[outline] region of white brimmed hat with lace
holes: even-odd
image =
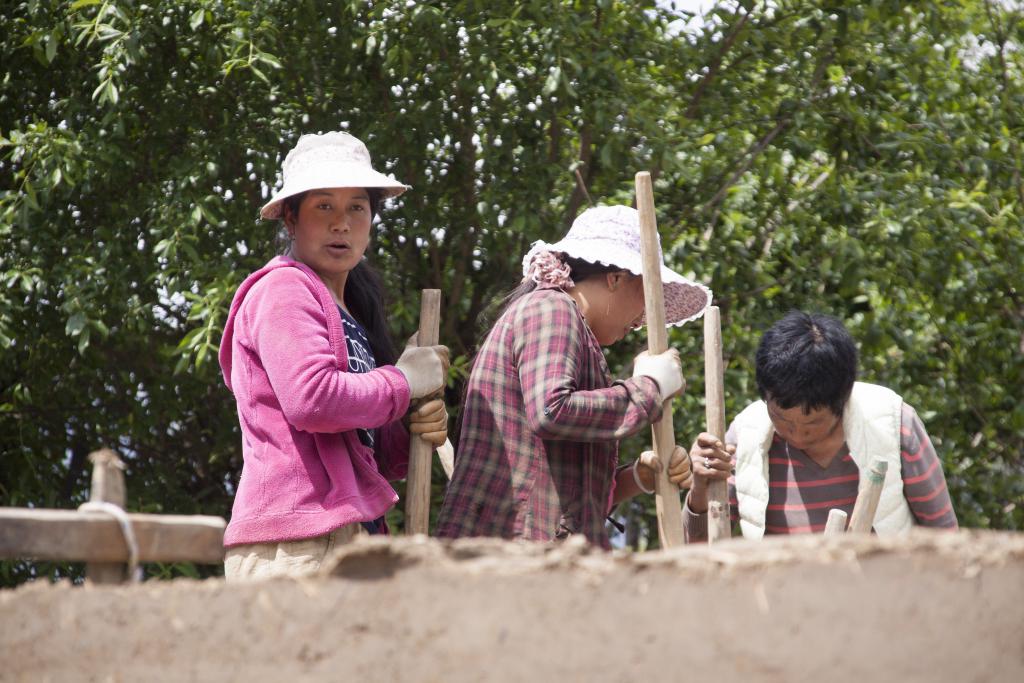
[[[311,190],[322,188],[378,188],[384,192],[385,197],[396,197],[411,187],[373,169],[369,152],[364,143],[352,135],[342,132],[329,132],[322,134],[306,134],[301,136],[296,145],[287,155],[283,164],[283,186],[261,210],[260,214],[263,219],[280,219],[283,215],[283,199]]]
[[[561,254],[588,262],[619,268],[637,275],[643,275],[641,251],[639,215],[635,209],[625,206],[600,206],[586,210],[576,218],[566,236],[554,244],[536,241],[523,259],[523,275],[539,282],[544,268],[539,266],[544,253]],[[677,326],[701,317],[712,300],[712,292],[707,286],[689,280],[662,264],[661,275],[663,284],[666,322],[667,326]]]

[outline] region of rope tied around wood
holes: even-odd
[[[138,565],[139,551],[137,540],[131,523],[126,512],[118,506],[112,503],[96,501],[89,501],[79,506],[78,512],[97,512],[106,514],[112,517],[117,521],[122,533],[128,552],[128,579],[133,583],[140,583],[142,576],[141,569]]]

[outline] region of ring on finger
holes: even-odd
[[[705,457],[703,461],[703,464],[706,469],[711,469],[710,460],[710,458]]]

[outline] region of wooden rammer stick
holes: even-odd
[[[709,306],[704,315],[705,388],[707,432],[724,442],[726,427],[724,396],[724,368],[722,346],[720,311],[717,306]],[[708,486],[708,505],[711,512],[708,517],[708,542],[713,543],[718,540],[731,538],[731,530],[727,480],[712,480]]]
[[[832,508],[829,512],[824,530],[824,536],[836,536],[845,533],[848,516],[846,512],[837,508]]]
[[[406,520],[406,534],[427,534],[429,529],[429,516],[432,454],[434,446],[419,436],[413,436],[410,440],[410,457],[407,481]],[[440,307],[441,291],[436,289],[422,289],[420,320],[417,341],[418,346],[432,346],[438,344],[439,336]]]
[[[848,532],[855,533],[870,533],[872,528],[888,467],[888,463],[880,458],[873,458],[870,464],[870,469],[866,484],[859,490],[850,519]]]
[[[649,354],[664,353],[668,348],[663,288],[661,276],[662,257],[657,229],[651,177],[648,172],[640,172],[635,175],[636,198],[641,230],[641,246],[645,308]],[[663,464],[661,472],[656,475],[655,495],[660,544],[665,549],[684,544],[681,507],[678,488],[668,480],[668,465],[675,446],[671,400],[665,402],[661,419],[652,425],[653,448]]]

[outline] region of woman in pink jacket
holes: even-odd
[[[314,573],[330,549],[360,533],[385,533],[383,515],[399,498],[388,482],[406,476],[410,435],[402,423],[412,400],[430,397],[443,388],[448,359],[446,347],[407,348],[397,359],[385,322],[381,282],[363,258],[370,240],[371,224],[383,198],[403,193],[408,187],[373,170],[366,146],[350,134],[335,132],[319,135],[303,135],[283,163],[284,186],[260,212],[264,219],[281,219],[290,241],[288,251],[249,276],[235,293],[218,355],[225,380],[236,400],[243,441],[243,468],[225,538],[225,576],[230,579]],[[446,438],[447,415],[442,401],[433,399],[409,415],[410,430],[440,445]]]

